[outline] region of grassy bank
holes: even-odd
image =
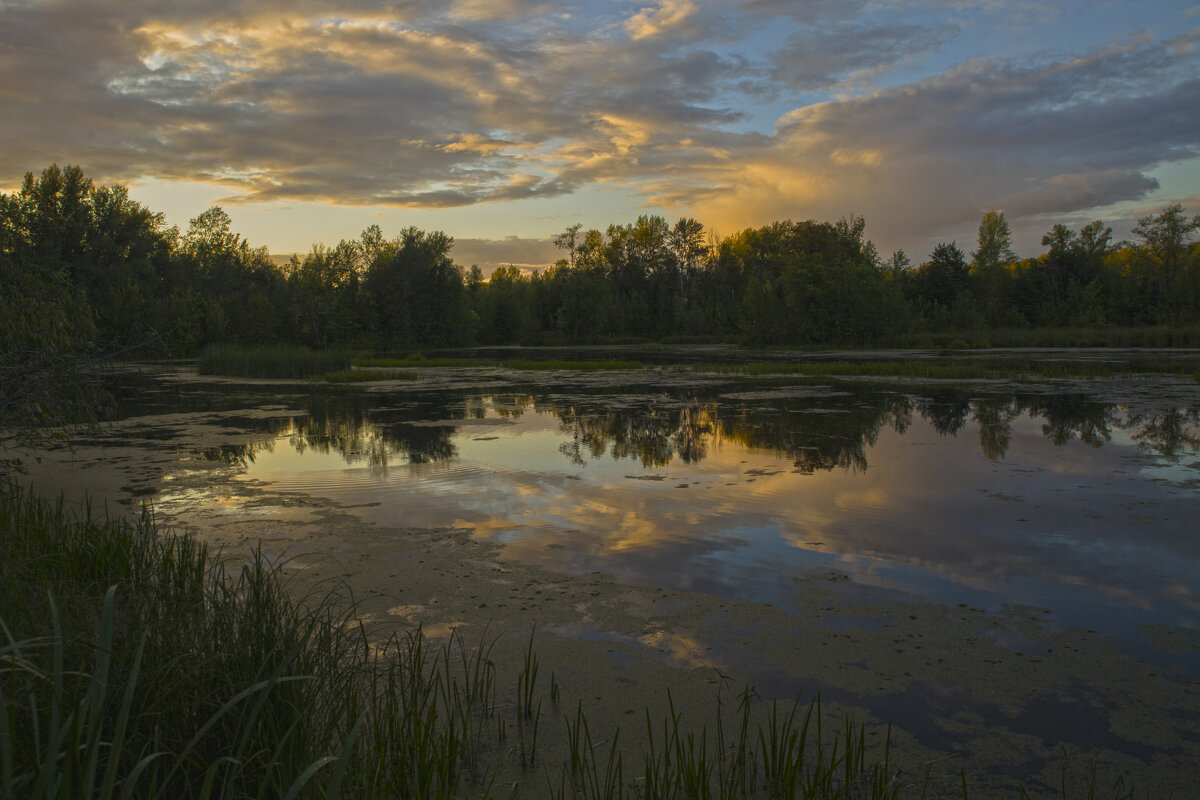
[[[298,379],[319,377],[327,373],[350,369],[351,361],[350,353],[344,351],[318,350],[293,346],[248,347],[230,346],[209,347],[198,360],[198,371],[202,374],[207,374],[237,377]]]
[[[938,349],[942,348],[963,349],[998,347],[1037,348],[1200,348],[1200,326],[1158,326],[1134,327],[1001,328],[953,331],[941,333],[919,333],[903,334],[876,344],[883,347]]]

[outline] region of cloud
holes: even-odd
[[[613,190],[631,198],[629,207],[656,205],[730,230],[783,218],[836,218],[851,211],[867,215],[870,234],[886,246],[957,234],[989,208],[1003,207],[1012,223],[1143,198],[1155,188],[1154,167],[1195,157],[1200,149],[1200,53],[1195,32],[1166,41],[1145,36],[1089,52],[983,58],[934,72],[932,55],[959,43],[966,29],[944,15],[945,2],[793,2],[748,0],[732,5],[669,0],[637,7],[631,15],[521,0],[497,3],[343,0],[94,3],[83,0],[48,0],[0,6],[0,169],[6,184],[53,161],[81,164],[97,180],[201,180],[227,186],[231,202],[261,204],[301,201],[347,205],[440,208],[533,201]]]
[[[1146,172],[1160,164],[1200,155],[1200,80],[1196,79],[1196,56],[1159,42],[1137,41],[1080,58],[1030,65],[983,59],[915,84],[896,87],[860,97],[799,108],[782,117],[769,145],[727,168],[714,167],[710,181],[722,189],[705,194],[697,206],[701,217],[725,218],[747,225],[778,217],[834,218],[850,212],[864,213],[872,227],[867,233],[887,241],[923,241],[973,229],[988,208],[1004,208],[1010,221],[1053,213],[1063,214],[1141,197],[1158,185]],[[1170,44],[1194,40],[1192,33]]]
[[[672,54],[575,33],[564,27],[521,34],[521,25],[473,27],[425,17],[419,4],[405,4],[395,15],[352,2],[334,9],[311,2],[274,15],[237,13],[215,6],[202,16],[187,4],[165,4],[152,19],[147,5],[115,6],[98,13],[86,30],[68,20],[82,8],[48,3],[11,10],[0,37],[5,117],[16,122],[5,131],[0,169],[16,175],[54,160],[78,162],[102,179],[179,178],[224,182],[238,202],[308,200],[349,204],[442,207],[561,195],[577,188],[579,179],[623,180],[618,161],[635,164],[639,151],[679,139],[689,128],[719,125],[739,118],[740,112],[720,104],[718,93],[740,64],[701,49]],[[504,6],[512,13],[535,6],[513,2]],[[684,12],[679,7],[661,19],[662,24]]]
[[[695,15],[697,8],[693,0],[661,0],[657,6],[643,8],[628,19],[625,23],[625,29],[633,41],[657,37],[682,26]]]
[[[849,19],[859,16],[868,4],[868,0],[808,0],[804,2],[795,2],[795,0],[743,0],[738,9],[744,13],[770,18],[785,17],[804,23],[812,23],[831,20]]]
[[[453,19],[475,22],[485,22],[523,20],[553,11],[559,6],[555,3],[538,0],[456,0],[450,8],[448,16]]]
[[[910,24],[893,24],[874,26],[855,23],[844,23],[818,29],[808,29],[791,34],[784,47],[774,55],[772,69],[774,81],[790,86],[794,92],[835,87],[841,78],[850,73],[876,74],[899,63],[936,49],[953,37],[958,29],[951,25],[930,26]]]

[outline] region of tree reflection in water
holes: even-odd
[[[638,395],[571,395],[544,393],[468,394],[430,393],[396,406],[381,406],[378,396],[344,395],[312,399],[308,415],[268,420],[263,426],[275,441],[216,448],[200,457],[232,463],[253,462],[255,451],[276,446],[284,438],[298,452],[336,453],[350,466],[382,467],[448,461],[457,455],[454,437],[461,425],[493,416],[514,421],[528,411],[555,416],[567,438],[558,449],[576,465],[606,456],[637,461],[646,467],[664,467],[676,460],[697,464],[726,441],[791,460],[795,472],[805,474],[840,469],[859,473],[869,468],[868,453],[885,427],[903,434],[918,416],[941,435],[955,437],[972,423],[977,426],[980,451],[989,460],[1003,460],[1011,444],[1013,423],[1024,416],[1042,421],[1041,434],[1058,447],[1076,439],[1097,448],[1110,441],[1115,431],[1125,431],[1143,451],[1174,460],[1200,449],[1200,408],[1171,409],[1158,413],[1132,413],[1117,404],[1099,402],[1083,394],[1018,396],[1014,394],[972,395],[966,388],[940,388],[919,394],[871,391],[753,401],[694,396]]]
[[[647,466],[664,467],[676,458],[686,463],[698,462],[723,441],[731,441],[752,449],[771,451],[792,461],[796,472],[806,474],[837,469],[859,472],[868,469],[868,452],[886,426],[903,435],[917,415],[943,436],[955,436],[971,422],[977,425],[981,453],[990,460],[1003,460],[1012,441],[1012,424],[1023,416],[1042,420],[1042,434],[1058,447],[1076,439],[1097,448],[1112,440],[1113,430],[1125,431],[1146,451],[1169,457],[1200,448],[1200,409],[1174,410],[1154,415],[1130,415],[1119,405],[1095,401],[1081,394],[1047,397],[989,396],[972,398],[965,390],[940,390],[929,395],[859,394],[843,398],[799,398],[765,404],[694,400],[655,408],[635,406],[590,413],[533,402],[537,410],[554,413],[572,438],[559,449],[579,465],[607,453],[616,458],[632,458]]]

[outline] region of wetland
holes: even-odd
[[[953,792],[964,773],[979,796],[1053,795],[1067,773],[1075,786],[1096,768],[1103,788],[1120,776],[1152,796],[1200,790],[1200,393],[1194,351],[1006,351],[958,357],[1003,365],[1096,362],[1107,377],[951,380],[704,369],[745,356],[730,349],[676,348],[595,353],[649,365],[639,369],[521,369],[489,364],[404,368],[413,375],[346,385],[201,376],[186,362],[124,368],[112,380],[118,411],[105,426],[29,456],[28,480],[40,494],[91,495],[94,510],[151,508],[160,522],[186,530],[236,556],[259,544],[302,591],[334,582],[349,586],[371,631],[420,626],[426,637],[495,637],[498,657],[519,654],[533,630],[544,670],[553,670],[567,707],[583,702],[594,721],[636,747],[644,708],[684,707],[698,724],[716,692],[750,685],[763,700],[821,697],[823,713],[866,721],[874,738],[889,734],[904,783],[919,786],[928,768],[935,793]],[[942,358],[938,353],[812,354],[831,362]],[[782,364],[796,355],[754,353]],[[1180,369],[1142,369],[1167,359]]]

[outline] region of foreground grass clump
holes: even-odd
[[[243,568],[226,570],[195,540],[158,529],[150,517],[99,523],[73,515],[61,505],[40,501],[7,482],[0,484],[0,536],[4,549],[0,574],[0,797],[52,798],[297,796],[305,788],[338,795],[348,775],[346,754],[357,737],[352,699],[357,689],[356,668],[364,659],[343,609],[331,601],[300,607],[285,593],[276,573],[259,558]]]
[[[547,681],[530,637],[521,664],[495,664],[490,643],[471,647],[456,633],[442,647],[430,647],[419,628],[380,642],[369,642],[350,605],[333,595],[295,600],[260,554],[242,567],[225,566],[192,539],[158,528],[150,517],[97,523],[4,482],[0,484],[0,799],[12,798],[377,798],[540,797],[597,800],[701,798],[890,799],[919,795],[920,781],[903,775],[891,762],[890,731],[881,750],[869,750],[865,729],[849,720],[823,728],[820,702],[764,705],[748,689],[731,697],[723,681],[712,709],[698,709],[688,728],[672,703],[662,719],[645,711],[645,743],[638,752],[620,747],[620,731],[594,738],[581,702],[569,706],[552,671]]]
[[[207,349],[198,361],[199,373],[238,377],[267,378],[312,378],[331,372],[349,369],[351,361],[349,353],[338,351],[321,351],[295,346],[276,346],[252,348],[233,346],[215,346]]]

